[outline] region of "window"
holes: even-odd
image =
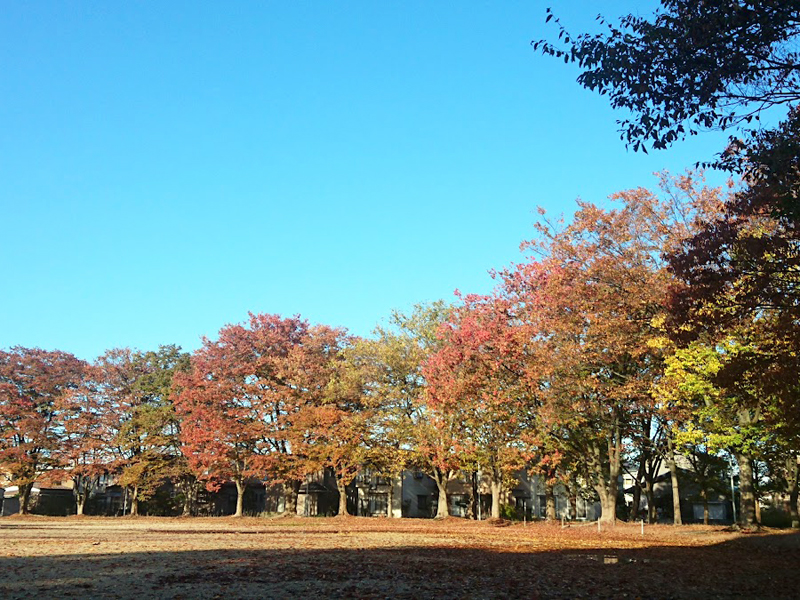
[[[371,516],[384,516],[387,514],[388,504],[388,494],[371,494],[369,497],[369,507]]]

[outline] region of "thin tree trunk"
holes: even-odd
[[[668,433],[667,438],[668,449],[667,458],[671,478],[673,513],[673,525],[682,525],[682,521],[680,495],[677,466],[675,460],[675,455],[673,443],[670,435]]]
[[[642,456],[638,470],[633,491],[633,500],[631,508],[631,513],[629,516],[629,521],[636,521],[640,512],[642,491],[641,482],[644,479],[646,471],[646,458]]]
[[[139,516],[139,506],[138,489],[138,485],[133,486],[133,492],[132,494],[131,501],[130,516]]]
[[[555,521],[557,517],[556,512],[556,506],[554,488],[553,484],[547,483],[545,486],[546,508],[546,520],[551,521]]]
[[[800,474],[800,465],[798,464],[799,456],[791,456],[788,460],[788,475],[787,479],[788,483],[789,499],[789,513],[791,517],[791,524],[792,528],[800,528],[800,516],[798,513],[798,501],[800,488],[799,484]]]
[[[33,483],[28,483],[19,486],[20,498],[21,499],[20,506],[20,515],[26,515],[30,514],[30,501]]]
[[[472,496],[471,507],[472,519],[479,520],[480,502],[480,494],[478,476],[478,471],[472,471],[471,476],[471,486]]]
[[[701,491],[701,495],[703,506],[704,515],[703,519],[704,525],[709,525],[710,518],[709,513],[708,493],[706,488],[705,481],[703,481]]]
[[[756,501],[753,482],[753,477],[752,462],[750,456],[738,452],[736,456],[739,467],[740,477],[739,485],[740,505],[739,519],[740,525],[744,527],[753,528],[757,526],[756,513]]]
[[[386,518],[393,518],[393,506],[394,488],[395,490],[394,481],[394,477],[390,474],[388,478],[389,484],[389,489],[387,495],[387,511]]]
[[[569,501],[569,514],[568,516],[569,520],[577,520],[577,495],[570,493],[568,497]]]
[[[233,517],[243,517],[243,501],[245,489],[245,485],[243,481],[237,480],[236,482],[237,494],[236,511]]]
[[[655,499],[653,485],[651,481],[647,481],[645,484],[645,496],[647,500],[648,506],[648,523],[653,524],[657,523],[657,512],[655,504]]]

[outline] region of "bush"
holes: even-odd
[[[761,525],[768,527],[783,528],[787,528],[791,527],[791,518],[789,514],[780,508],[770,507],[761,509]]]
[[[522,521],[524,517],[523,512],[512,505],[508,504],[501,504],[500,509],[500,515],[501,519],[516,521]]]

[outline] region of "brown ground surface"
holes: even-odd
[[[306,519],[294,518],[256,519],[76,518],[8,517],[0,519],[0,598],[315,598],[319,597],[370,598],[800,598],[800,533],[770,531],[754,534],[735,533],[716,527],[647,526],[643,538],[638,525],[621,525],[598,533],[594,526],[561,527],[547,524],[499,526],[454,519],[442,522],[359,518]]]

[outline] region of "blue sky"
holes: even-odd
[[[191,351],[226,323],[243,321],[248,311],[293,314],[367,335],[392,309],[452,296],[453,291],[486,292],[493,286],[487,271],[520,260],[519,242],[532,237],[537,207],[570,215],[577,197],[599,203],[616,190],[656,184],[652,172],[666,168],[678,172],[722,148],[724,136],[712,132],[648,156],[624,149],[608,101],[577,86],[575,69],[533,52],[529,41],[558,33],[544,24],[546,2],[127,2],[5,2],[0,19],[0,347],[19,345],[63,349],[90,360],[111,347],[155,348],[160,343],[176,343]],[[592,27],[598,11],[613,17],[635,9],[649,14],[654,2],[563,2],[562,21],[576,31]]]

